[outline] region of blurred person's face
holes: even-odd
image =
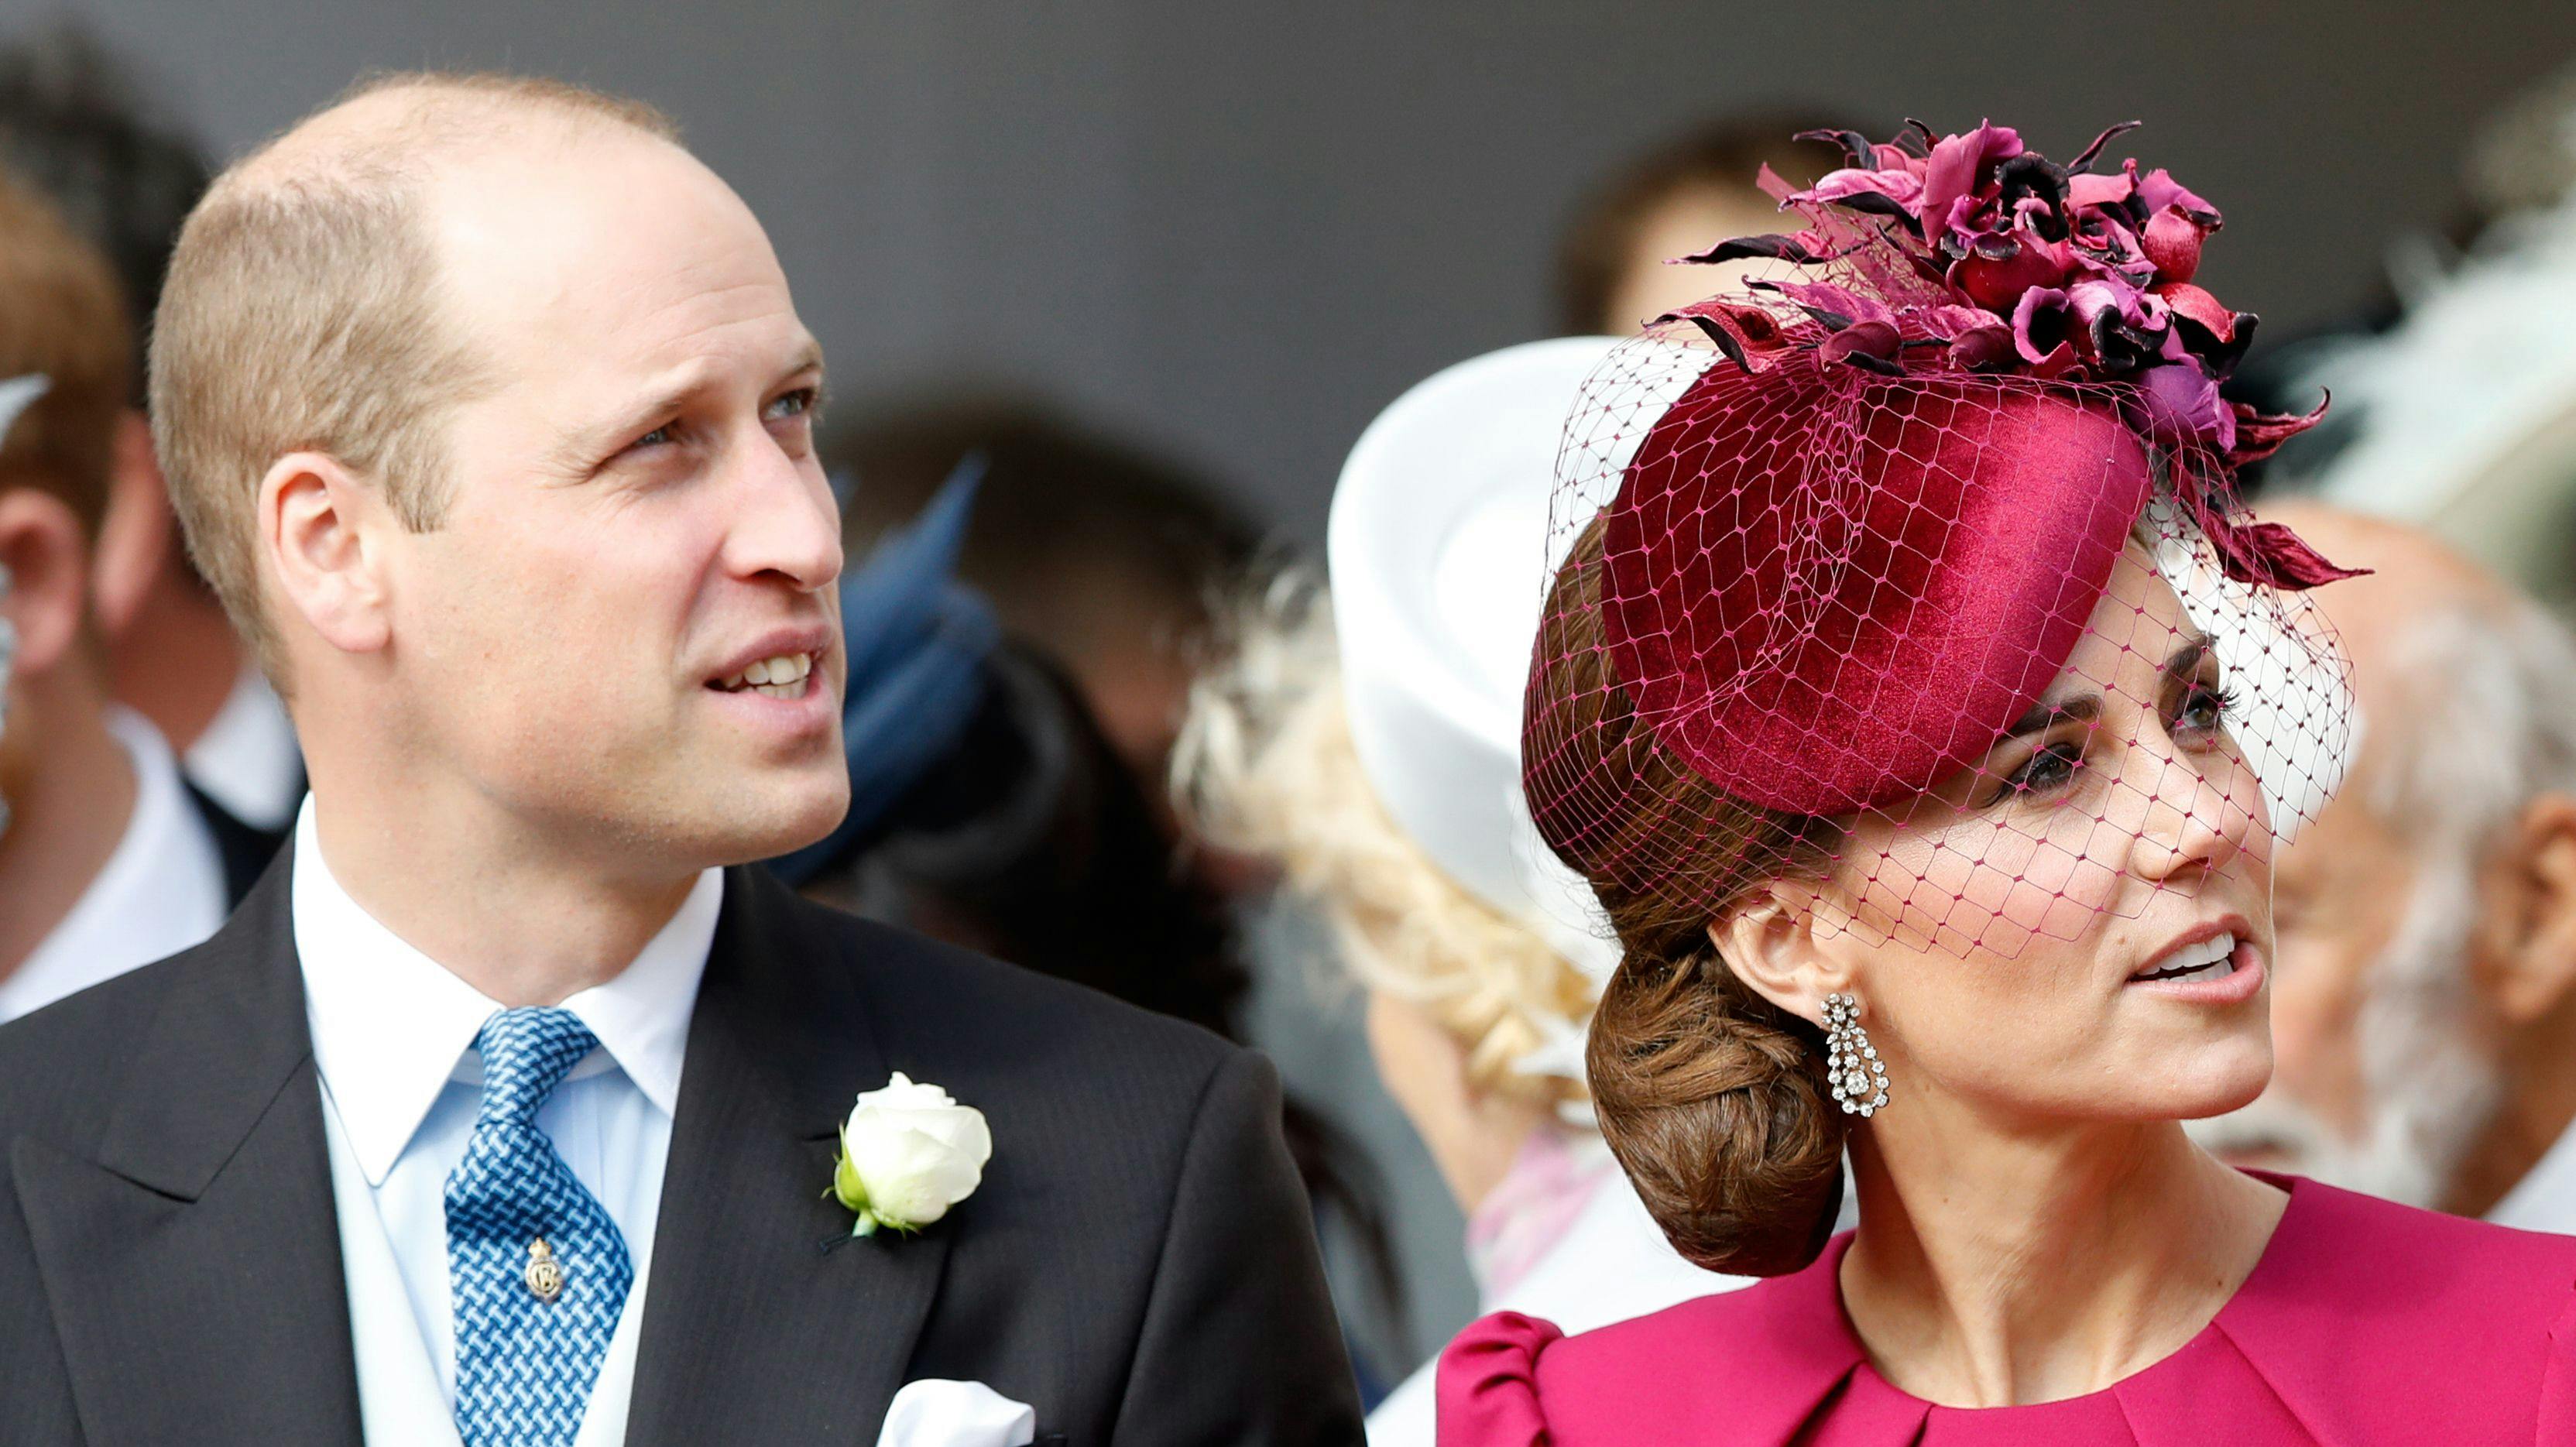
[[[735,862],[775,854],[821,837],[848,805],[839,723],[843,662],[834,583],[843,563],[835,510],[811,441],[823,365],[760,225],[721,180],[674,146],[620,133],[530,144],[452,167],[431,203],[448,304],[494,383],[453,411],[445,442],[452,502],[440,527],[415,534],[376,517],[360,545],[377,550],[373,662],[356,726],[540,831],[657,867]]]
[[[2492,1118],[2504,1081],[2470,984],[2480,917],[2478,860],[2448,843],[2427,848],[2369,808],[2366,789],[2355,786],[2331,802],[2283,852],[2276,878],[2278,968],[2272,1009],[2277,1072],[2269,1090],[2245,1109],[2195,1125],[2194,1137],[2232,1163],[2294,1173],[2418,1206],[2442,1205],[2457,1166]],[[2367,745],[2376,753],[2406,745],[2384,728]]]
[[[24,487],[0,489],[0,624],[8,630],[6,666],[0,666],[0,803],[27,800],[44,750],[47,719],[60,705],[56,680],[79,668],[87,573],[83,529],[69,506],[45,490]]]
[[[1696,187],[1676,192],[1641,218],[1634,250],[1612,291],[1607,313],[1599,322],[1602,333],[1616,335],[1636,332],[1655,317],[1739,284],[1749,274],[1775,274],[1783,264],[1767,260],[1734,261],[1715,265],[1671,265],[1671,259],[1700,252],[1725,239],[1782,230],[1785,222],[1770,199],[1748,183],[1740,188]]]
[[[1471,1078],[1467,1046],[1422,1006],[1381,989],[1368,992],[1366,1030],[1372,1057],[1383,1085],[1423,1141],[1461,1209],[1472,1213],[1507,1175],[1533,1130],[1550,1114],[1546,1106],[1533,1100],[1479,1088]]]
[[[2362,711],[2359,754],[2345,788],[2281,851],[2277,873],[2278,958],[2272,1014],[2278,1068],[2270,1088],[2248,1108],[2193,1128],[2207,1147],[2236,1163],[2285,1170],[2413,1204],[2484,1213],[2566,1122],[2544,1079],[2567,1054],[2576,941],[2576,803],[2542,793],[2493,826],[2463,816],[2493,795],[2492,759],[2463,759],[2480,777],[2442,786],[2452,753],[2519,747],[2438,724],[2462,699],[2427,699],[2419,660],[2440,638],[2416,631],[2437,610],[2488,629],[2508,626],[2505,597],[2495,582],[2414,530],[2295,503],[2266,510],[2339,560],[2376,569],[2319,595],[2351,661]],[[2518,1147],[2505,1115],[2516,1101],[2535,1116]]]

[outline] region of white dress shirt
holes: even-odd
[[[109,708],[105,725],[127,754],[136,779],[135,802],[122,836],[106,863],[61,922],[13,972],[0,979],[0,1022],[8,1021],[119,974],[194,946],[212,934],[228,914],[227,891],[220,850],[185,788],[173,752],[150,722],[123,707]]]
[[[255,665],[245,667],[220,709],[188,749],[183,763],[186,776],[236,818],[264,831],[286,829],[304,792],[304,767],[291,719],[280,700]]]
[[[499,1005],[386,929],[342,890],[325,863],[309,798],[298,817],[292,884],[292,917],[322,1093],[366,1437],[370,1443],[454,1444],[455,1347],[445,1215],[446,1178],[462,1159],[480,1102],[481,1068],[473,1038]],[[663,1179],[690,1020],[721,906],[722,874],[712,868],[701,877],[675,915],[620,976],[563,1001],[601,1042],[553,1092],[536,1119],[572,1172],[615,1221],[633,1259],[634,1279],[583,1420],[576,1447],[612,1447],[623,1440]]]

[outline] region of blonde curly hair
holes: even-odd
[[[1222,659],[1194,682],[1173,760],[1173,789],[1180,809],[1209,843],[1272,860],[1283,871],[1285,887],[1318,910],[1336,937],[1341,965],[1363,986],[1415,1003],[1466,1046],[1468,1079],[1479,1088],[1550,1104],[1583,1098],[1581,1081],[1515,1070],[1515,1062],[1589,1019],[1594,985],[1534,928],[1498,910],[1455,883],[1386,813],[1364,775],[1349,729],[1329,597],[1311,571],[1284,572],[1220,615],[1225,624]]]

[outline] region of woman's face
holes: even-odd
[[[2227,729],[2235,703],[2212,650],[2140,543],[2125,551],[2080,643],[2038,703],[1984,759],[1911,804],[1860,818],[1822,886],[1809,920],[1817,949],[1844,967],[1896,1090],[1931,1087],[2023,1114],[2110,1119],[2194,1118],[2232,1110],[2255,1097],[2271,1072],[2266,979],[2272,947],[2270,829],[2257,777]]]

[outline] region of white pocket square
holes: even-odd
[[[1035,1436],[1035,1415],[1032,1406],[1006,1398],[981,1382],[929,1379],[907,1382],[894,1397],[878,1441],[878,1447],[1029,1447]]]

